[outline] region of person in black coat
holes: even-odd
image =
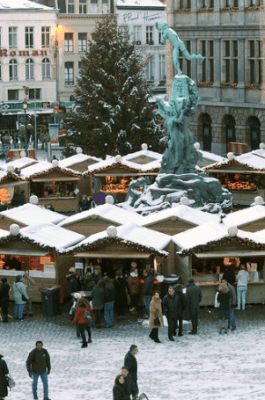
[[[136,355],[138,352],[138,347],[134,344],[130,346],[130,350],[128,352],[125,356],[124,361],[124,365],[128,367],[129,373],[132,379],[134,386],[135,397],[136,399],[139,392],[137,380],[137,364]]]
[[[123,366],[121,369],[121,374],[124,376],[125,380],[125,384],[124,382],[125,388],[125,390],[128,396],[131,398],[130,396],[132,395],[133,398],[137,397],[137,393],[135,392],[135,388],[133,382],[133,381],[129,373],[129,370],[127,366]]]
[[[18,200],[18,206],[21,206],[27,203],[27,201],[25,195],[25,191],[23,190],[19,193],[18,197],[17,202]]]
[[[75,267],[71,267],[69,270],[69,272],[66,276],[66,278],[68,282],[68,292],[71,297],[72,293],[76,292],[80,290],[80,284],[77,271],[76,271]]]
[[[173,336],[175,336],[177,328],[179,321],[179,336],[182,336],[182,313],[185,307],[184,296],[181,292],[176,293],[173,287],[170,286],[168,290],[168,295],[164,296],[162,304],[164,314],[166,315],[168,323],[168,336],[169,340],[174,341]]]
[[[231,269],[227,268],[224,274],[223,275],[222,279],[226,280],[229,284],[233,285],[235,282],[236,281],[235,274]]]
[[[1,279],[2,283],[0,287],[0,307],[2,308],[3,314],[3,322],[7,323],[8,321],[8,314],[9,300],[9,296],[10,286],[7,282],[7,278],[5,277]]]
[[[93,200],[94,199],[89,198],[88,199],[86,195],[84,195],[83,194],[82,199],[79,203],[79,211],[82,212],[90,209],[91,208],[91,204]]]
[[[125,390],[125,379],[123,375],[121,374],[120,374],[116,377],[115,382],[113,389],[113,400],[130,400],[130,398],[127,394]]]
[[[115,295],[115,307],[117,310],[118,318],[123,318],[127,305],[127,296],[130,292],[129,285],[127,281],[123,275],[122,270],[118,270],[116,274],[116,277],[114,281]]]
[[[150,299],[153,294],[153,285],[154,279],[153,275],[151,275],[150,271],[146,269],[146,270],[143,271],[144,281],[144,283],[142,287],[142,291],[144,299],[144,302],[146,310],[148,316],[149,318],[150,310]]]
[[[188,280],[188,285],[186,291],[186,300],[187,306],[189,311],[192,324],[192,331],[188,333],[191,334],[197,334],[198,316],[199,309],[199,305],[202,299],[202,297],[201,288],[197,285],[195,285],[195,283],[193,279]]]
[[[231,306],[230,301],[230,292],[227,285],[225,283],[221,283],[219,287],[219,291],[218,294],[217,299],[220,304],[218,309],[219,319],[219,333],[222,334],[223,322],[223,318],[224,320],[224,329],[226,334],[228,330],[228,324],[230,316],[230,310]]]
[[[2,358],[3,358],[3,355],[0,354],[0,400],[4,399],[7,395],[8,397],[8,392],[6,380],[6,375],[10,374],[6,363]]]

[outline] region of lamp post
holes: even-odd
[[[28,105],[26,99],[23,102],[24,118],[24,127],[22,124],[20,127],[20,131],[24,133],[24,145],[25,149],[26,157],[28,156],[28,151],[27,134],[27,125],[26,116],[26,112]]]

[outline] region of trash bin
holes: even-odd
[[[174,286],[178,281],[180,277],[179,276],[175,274],[171,274],[166,277],[164,277],[162,288],[162,294],[163,298],[167,293],[168,295],[168,290],[169,286]]]
[[[40,288],[42,298],[43,314],[46,316],[51,316],[58,315],[59,313],[60,290],[60,287],[51,287],[53,288],[41,289]]]

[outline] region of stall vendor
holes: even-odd
[[[11,255],[9,257],[8,255],[3,266],[3,269],[12,270],[21,270],[21,262],[15,257]]]

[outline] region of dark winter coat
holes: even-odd
[[[233,307],[231,306],[235,307],[237,300],[236,296],[236,292],[234,286],[228,283],[227,284],[228,288],[230,292],[230,306]]]
[[[92,290],[92,299],[93,309],[103,309],[104,305],[104,288],[102,287],[94,286]]]
[[[229,269],[227,269],[223,275],[222,279],[226,280],[226,281],[232,285],[234,284],[236,280],[235,275],[233,271]]]
[[[91,204],[92,200],[81,200],[79,203],[79,211],[82,212],[90,209],[91,208]]]
[[[73,274],[67,277],[67,278],[69,286],[68,288],[69,294],[70,295],[75,292],[79,291],[80,289],[80,285],[77,277]]]
[[[8,392],[7,387],[5,376],[8,375],[9,371],[6,362],[1,358],[4,357],[0,355],[0,398],[4,398],[4,397],[8,396]]]
[[[123,385],[118,383],[116,385],[116,382],[113,388],[113,400],[130,400],[130,398],[125,391],[124,383]]]
[[[92,291],[93,287],[97,285],[96,284],[94,280],[90,280],[89,278],[89,280],[85,279],[83,285],[84,290],[87,291]]]
[[[230,310],[230,295],[231,297],[229,290],[227,293],[223,293],[219,292],[217,298],[218,302],[220,303],[219,310]]]
[[[153,285],[154,279],[152,275],[149,275],[144,278],[144,283],[142,287],[142,292],[144,296],[152,296],[153,292]]]
[[[104,303],[110,302],[114,302],[115,300],[115,289],[113,284],[109,282],[107,282],[104,286]]]
[[[27,369],[29,373],[36,373],[40,374],[46,372],[49,374],[51,369],[50,358],[49,354],[47,350],[43,348],[39,350],[35,348],[35,349],[30,352],[27,359],[26,364]]]
[[[168,293],[163,299],[162,305],[164,314],[169,318],[178,318],[182,313],[185,307],[184,298],[184,297],[183,293],[174,293],[174,295],[172,298]],[[182,294],[183,296],[180,295]]]
[[[129,373],[133,381],[133,382],[137,384],[137,361],[135,356],[129,351],[128,352],[125,356],[124,361],[124,365],[128,367],[129,371]]]
[[[127,280],[123,277],[116,277],[114,281],[115,295],[115,305],[118,306],[123,306],[127,305],[127,292],[130,293],[130,289]]]
[[[131,396],[131,394],[134,398],[137,395],[133,381],[129,373],[125,378],[125,384],[124,382],[125,391],[128,396]]]
[[[18,196],[17,203],[18,201],[18,206],[21,206],[27,203],[27,201],[25,195],[22,193],[21,192]]]
[[[9,307],[9,295],[10,285],[7,283],[2,283],[0,287],[0,307],[5,308]]]
[[[187,305],[190,309],[191,308],[199,309],[199,305],[202,299],[202,297],[201,288],[193,282],[194,283],[189,284],[186,290],[186,299]]]

